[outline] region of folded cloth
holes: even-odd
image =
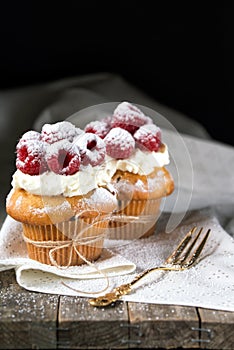
[[[222,228],[210,208],[188,212],[179,226],[172,233],[165,233],[165,226],[168,219],[167,214],[161,216],[155,235],[145,239],[140,239],[115,246],[110,249],[105,249],[102,257],[95,262],[95,266],[84,265],[61,270],[56,267],[44,265],[27,258],[25,244],[21,236],[21,228],[14,220],[7,217],[1,230],[0,251],[0,270],[15,268],[17,282],[26,289],[37,292],[76,296],[91,296],[108,291],[117,286],[131,281],[140,271],[160,265],[178,244],[182,237],[194,226],[203,227],[204,231],[211,228],[211,234],[203,251],[199,262],[190,269],[178,272],[155,272],[139,282],[135,289],[128,295],[124,296],[123,300],[136,302],[191,306],[230,311],[234,311],[234,294],[233,290],[234,272],[234,240]]]
[[[158,272],[150,274],[146,280],[142,280],[136,287],[135,291],[128,295],[122,298],[127,301],[175,305],[193,306],[219,310],[234,311],[234,239],[227,234],[220,225],[212,210],[208,209],[193,211],[187,213],[182,223],[172,233],[166,234],[161,229],[155,237],[135,242],[133,246],[121,247],[117,252],[121,254],[124,252],[137,266],[137,271],[150,268],[163,262],[177,245],[186,232],[193,227],[202,227],[205,233],[209,227],[211,229],[211,233],[205,246],[198,263],[189,269],[177,272]],[[124,282],[130,281],[129,275]],[[134,255],[133,251],[139,253]]]
[[[91,279],[104,278],[106,279],[110,276],[115,276],[130,273],[135,270],[135,266],[132,262],[120,255],[112,252],[108,249],[104,249],[100,258],[97,263],[83,264],[79,266],[71,266],[65,269],[40,263],[34,260],[28,258],[26,244],[23,239],[22,225],[7,215],[2,227],[0,237],[0,271],[15,268],[17,280],[19,284],[27,289],[31,289],[32,280],[36,279],[39,287],[35,287],[40,289],[41,280],[39,276],[43,276],[47,282],[44,284],[48,284],[47,289],[50,284],[47,280],[48,276],[54,276],[52,281],[60,281],[63,276],[66,279],[70,278],[79,279]]]
[[[215,210],[217,218],[224,228],[229,234],[234,236],[234,148],[224,144],[209,140],[204,140],[187,135],[182,135],[170,130],[163,130],[163,137],[169,149],[171,161],[167,167],[175,180],[175,191],[169,196],[165,198],[164,210],[172,214],[169,220],[167,230],[173,230],[183,217],[187,210],[193,210],[211,207]]]
[[[77,289],[90,292],[102,290],[107,280],[106,275],[111,286],[128,281],[132,278],[135,267],[137,272],[163,261],[174,243],[188,225],[186,219],[189,211],[198,210],[199,215],[193,211],[190,223],[212,228],[212,237],[210,241],[214,246],[212,253],[204,258],[204,264],[199,264],[191,270],[176,274],[171,273],[154,283],[145,286],[125,298],[127,300],[200,306],[233,311],[233,296],[232,292],[233,270],[233,242],[230,236],[234,234],[234,148],[211,140],[206,132],[200,125],[179,113],[159,104],[126,82],[120,77],[107,74],[102,74],[95,76],[90,76],[67,79],[40,86],[0,94],[0,98],[4,119],[13,121],[9,128],[11,136],[10,138],[6,124],[3,134],[9,140],[15,140],[16,130],[19,137],[20,130],[24,132],[33,120],[35,129],[40,130],[43,124],[69,119],[82,127],[88,118],[82,119],[82,109],[93,105],[125,100],[149,107],[166,117],[160,119],[159,126],[163,128],[163,137],[169,148],[171,162],[168,167],[174,178],[176,187],[172,195],[165,198],[162,209],[163,213],[158,223],[158,231],[163,216],[167,214],[166,226],[158,234],[146,240],[136,241],[110,249],[110,245],[104,249],[103,254],[90,272],[90,266],[85,265],[72,272],[72,267],[65,271],[46,266],[50,271],[44,271],[44,265],[33,262],[27,258],[25,244],[20,237],[20,227],[7,217],[0,235],[0,270],[15,268],[18,283],[27,289],[44,292],[71,295],[84,295],[65,286],[61,281]],[[10,177],[8,168],[1,180]],[[207,205],[212,209],[212,216],[206,212]],[[20,112],[20,128],[15,122]],[[10,160],[13,155],[12,151],[5,159]],[[6,257],[6,251],[12,255]],[[206,269],[202,273],[198,268]],[[195,295],[199,286],[199,295]],[[206,282],[203,286],[203,277]]]
[[[95,80],[85,80],[79,83],[74,80],[69,83],[67,80],[66,90],[40,113],[34,124],[35,129],[40,130],[44,123],[52,123],[65,119],[82,128],[90,121],[101,118],[106,114],[111,113],[118,102],[110,102],[110,99],[118,98],[132,101],[139,105],[145,114],[150,116],[162,130],[163,140],[168,146],[171,161],[167,167],[175,180],[175,191],[163,200],[163,210],[172,213],[166,231],[173,230],[180,222],[187,210],[192,210],[209,206],[216,207],[217,216],[230,234],[234,233],[234,159],[234,147],[210,139],[208,135],[201,125],[177,112],[163,106],[151,99],[119,77],[110,75],[102,76]]]
[[[125,100],[142,105],[146,106],[162,114],[178,131],[186,134],[195,135],[200,138],[210,138],[204,127],[194,120],[175,110],[159,103],[142,91],[118,75],[110,73],[103,72],[98,73],[72,77],[37,85],[23,87],[4,91],[0,91],[0,123],[1,127],[0,150],[1,178],[0,176],[0,218],[1,222],[5,216],[5,197],[10,189],[10,175],[15,171],[14,152],[17,141],[26,130],[33,129],[40,130],[44,123],[54,123],[68,118],[75,113],[91,106],[114,101],[119,102]]]

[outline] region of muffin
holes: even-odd
[[[105,233],[108,226],[107,215],[117,208],[116,196],[106,189],[99,187],[96,182],[96,172],[95,167],[99,167],[105,160],[106,150],[105,143],[99,136],[92,133],[86,133],[69,122],[65,121],[53,124],[45,124],[40,133],[35,131],[28,131],[21,137],[16,147],[16,169],[12,181],[12,188],[6,199],[6,212],[13,218],[22,223],[23,231],[23,236],[26,242],[29,257],[42,263],[59,267],[68,267],[94,261],[99,258],[102,252]],[[73,142],[79,138],[79,142]]]
[[[16,147],[16,169],[12,181],[12,189],[7,197],[6,204],[6,212],[16,220],[22,223],[23,229],[23,236],[26,242],[29,257],[42,263],[61,267],[77,265],[98,259],[101,254],[106,238],[113,240],[128,240],[151,236],[155,230],[155,226],[160,214],[162,199],[172,193],[174,189],[174,181],[166,166],[169,162],[169,155],[167,145],[163,142],[161,129],[137,107],[128,102],[121,102],[115,109],[111,115],[100,120],[89,122],[82,130],[68,121],[64,121],[52,124],[45,124],[40,133],[32,130],[22,135]]]
[[[171,194],[174,189],[174,181],[166,166],[170,161],[167,145],[162,140],[162,131],[153,121],[150,117],[145,115],[139,108],[128,102],[122,102],[116,107],[111,116],[102,120],[90,122],[85,126],[84,130],[99,135],[105,143],[106,149],[106,157],[103,166],[103,171],[99,171],[99,186],[104,186],[115,193],[118,203],[118,207],[112,214],[109,223],[108,237],[112,239],[131,239],[150,236],[154,233],[157,220],[160,214],[161,201],[165,197]]]
[[[147,176],[143,175],[135,174],[125,171],[117,170],[112,179],[113,186],[118,190],[118,208],[115,215],[112,216],[112,220],[109,221],[109,227],[113,229],[110,233],[112,238],[119,239],[125,239],[144,238],[154,234],[157,221],[161,212],[160,210],[162,198],[170,194],[173,190],[173,184],[169,172],[164,168],[156,167],[154,171]]]

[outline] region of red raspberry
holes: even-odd
[[[45,155],[44,146],[43,142],[40,141],[36,139],[27,140],[27,142],[25,139],[21,139],[17,145],[16,148],[17,157],[16,160],[16,167],[21,171],[26,174],[33,175],[38,175],[44,172],[48,169],[47,168],[46,162],[44,157]]]
[[[118,127],[110,130],[110,131],[104,139],[104,141],[106,145],[106,151],[109,156],[116,159],[125,159],[129,157],[132,153],[135,147],[135,141],[131,134],[126,130],[123,129],[119,127]]]
[[[105,123],[110,127],[108,128],[111,128],[112,116],[110,115],[108,115],[100,120]]]
[[[21,143],[23,142],[27,142],[29,140],[40,140],[41,138],[41,136],[39,132],[32,130],[25,132],[22,136],[19,142]]]
[[[54,124],[45,124],[42,128],[41,135],[41,139],[46,142],[50,144],[54,144],[53,143],[58,141],[67,139],[68,141],[73,142],[74,138],[79,135],[82,131],[78,128],[77,128],[71,123],[67,121],[62,121],[64,122],[58,122]]]
[[[72,146],[72,145],[69,141],[65,140],[61,140],[54,143],[47,148],[46,158],[48,166],[50,170],[57,174],[64,175],[71,175],[75,173],[79,170],[81,160],[80,155]]]
[[[135,132],[134,137],[138,147],[143,150],[149,151],[153,151],[157,152],[158,151],[161,144],[161,132],[160,128],[153,124],[148,124],[141,127]]]
[[[103,139],[106,136],[110,129],[110,127],[106,122],[102,121],[93,121],[89,123],[85,126],[85,129],[84,129],[86,133],[93,133],[97,135],[101,138]]]
[[[114,111],[111,124],[113,128],[115,127],[119,127],[124,129],[128,131],[132,134],[141,126],[147,123],[147,117],[135,106],[127,102],[122,102],[122,103],[118,105],[116,109]]]
[[[82,162],[83,165],[87,165],[89,164],[93,166],[95,166],[99,165],[104,161],[106,153],[106,147],[104,142],[98,135],[91,133],[85,133],[77,138],[75,142],[75,145],[80,151]]]

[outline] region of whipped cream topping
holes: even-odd
[[[127,171],[135,174],[144,175],[148,175],[153,172],[155,167],[162,167],[165,165],[169,164],[169,155],[167,146],[165,146],[162,152],[144,152],[137,148],[128,159],[120,159],[118,160],[107,156],[104,162],[99,166],[92,167],[92,165],[82,166],[78,172],[72,175],[59,175],[48,171],[40,175],[29,175],[18,170],[13,174],[12,185],[15,189],[20,188],[36,195],[42,195],[53,196],[62,195],[68,197],[84,195],[100,186],[108,186],[112,177],[117,170]]]
[[[148,175],[153,172],[155,167],[162,167],[165,165],[169,164],[169,155],[167,146],[165,144],[165,148],[163,152],[144,152],[139,149],[136,149],[132,155],[127,159],[116,160],[116,159],[110,161],[114,163],[114,167],[118,170],[127,171],[135,174],[144,175]]]
[[[36,175],[32,176],[24,173],[18,170],[13,174],[12,185],[14,189],[20,188],[25,190],[30,193],[37,195],[43,195],[52,196],[63,195],[67,197],[77,196],[86,194],[97,187],[95,179],[95,170],[90,164],[76,173],[72,175],[59,175],[52,172],[46,172],[40,175]]]

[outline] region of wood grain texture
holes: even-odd
[[[198,331],[194,330],[199,326],[199,320],[195,308],[191,307],[174,306],[166,305],[140,304],[141,303],[129,303],[129,315],[131,327],[130,330],[131,335],[130,339],[133,347],[146,348],[163,348],[167,349],[174,348],[198,348],[199,346],[198,342],[193,342],[193,339],[198,338]]]
[[[127,304],[120,302],[113,306],[111,305],[106,308],[97,308],[89,305],[86,298],[61,296],[59,305],[58,330],[58,347],[65,348],[69,345],[69,348],[82,349],[117,349],[124,348],[128,342],[128,315]]]
[[[90,306],[86,298],[63,296],[30,292],[20,287],[15,280],[15,274],[13,270],[9,270],[0,273],[0,349],[31,349],[36,348],[49,349],[126,349],[130,348],[151,349],[174,349],[179,348],[189,349],[193,348],[212,349],[234,349],[234,335],[233,331],[234,321],[234,313],[198,308],[168,305],[161,305],[119,302],[106,308],[97,308]]]
[[[199,309],[199,311],[201,322],[201,340],[202,340],[201,344],[204,349],[227,349],[234,350],[234,312],[230,312],[220,311],[205,309]]]
[[[0,349],[19,349],[42,348],[55,348],[57,341],[56,329],[57,317],[58,296],[49,295],[45,294],[30,292],[23,289],[16,283],[13,269],[0,273]]]

